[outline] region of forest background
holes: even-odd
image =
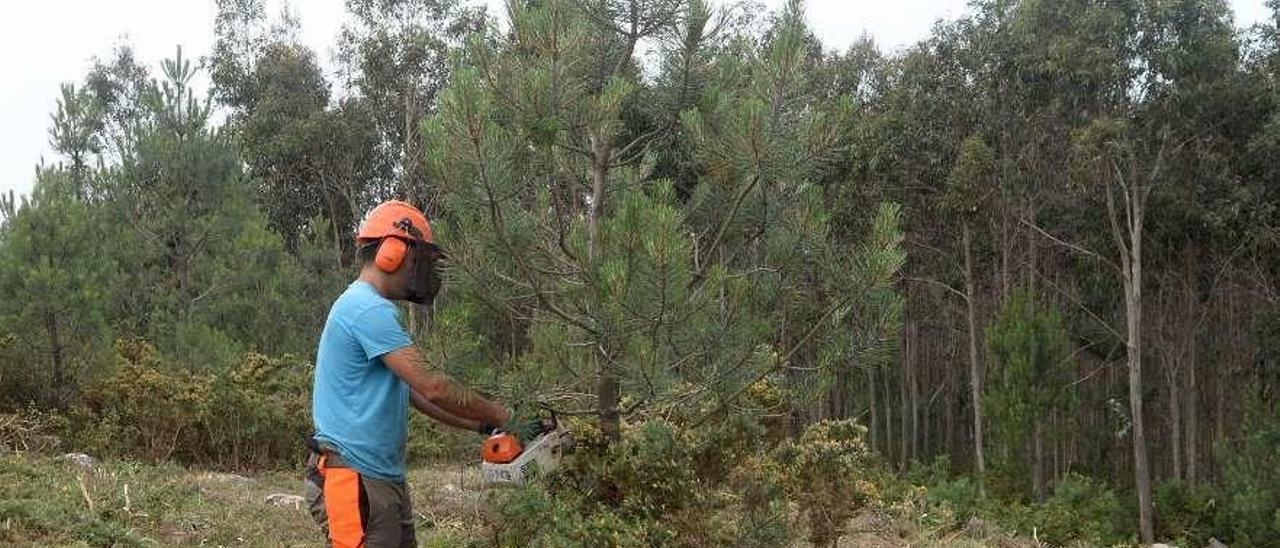
[[[214,52],[206,59],[168,58],[156,69],[123,46],[98,58],[82,80],[64,86],[47,135],[59,161],[38,167],[32,194],[0,199],[0,397],[8,445],[25,444],[38,432],[99,455],[241,470],[293,467],[308,427],[310,362],[328,305],[355,273],[353,231],[366,208],[394,196],[425,206],[451,259],[446,290],[434,307],[405,312],[433,364],[526,410],[549,405],[576,419],[584,450],[570,474],[506,498],[494,542],[586,543],[626,534],[653,543],[777,545],[788,541],[787,514],[799,507],[814,543],[836,542],[853,508],[914,495],[951,528],[977,516],[1063,544],[1172,540],[1273,546],[1280,537],[1280,211],[1280,3],[1268,22],[1237,30],[1226,3],[1212,0],[980,1],[912,47],[887,55],[867,38],[838,53],[824,50],[793,1],[777,12],[684,0],[512,1],[502,27],[484,11],[447,0],[350,0],[337,52],[341,78],[328,80],[290,13],[272,17],[257,0],[219,0]],[[416,457],[449,458],[459,450],[430,434],[413,437]],[[213,81],[208,97],[191,90],[197,70]]]

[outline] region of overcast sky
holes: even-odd
[[[193,58],[207,55],[212,50],[214,9],[213,0],[37,0],[6,3],[5,14],[0,20],[0,73],[7,77],[0,90],[0,192],[28,193],[34,176],[34,167],[42,157],[51,164],[59,159],[48,148],[48,129],[61,82],[81,82],[94,56],[106,56],[114,45],[124,40],[133,46],[139,60],[157,68],[160,59],[173,55],[177,45],[183,45],[184,55]],[[965,0],[808,0],[806,18],[829,49],[842,49],[864,32],[870,33],[883,48],[894,50],[924,37],[935,20],[954,18],[964,12]],[[291,4],[301,19],[303,40],[328,61],[334,39],[345,17],[343,0],[294,0]],[[1264,0],[1230,0],[1239,26],[1261,21],[1266,15]],[[282,0],[268,0],[268,13],[277,13]],[[489,3],[491,12],[499,9],[503,0],[470,0]],[[781,6],[782,0],[764,0],[769,7]],[[207,85],[207,78],[201,78],[196,84]]]

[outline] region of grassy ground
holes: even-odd
[[[323,540],[304,507],[278,507],[265,501],[270,494],[303,494],[300,473],[268,473],[248,479],[175,467],[107,461],[92,469],[49,458],[8,453],[0,457],[0,546],[132,546],[181,545],[218,546],[323,546]],[[418,468],[409,475],[418,515],[419,538],[423,546],[450,546],[479,531],[479,474],[459,464]]]
[[[0,546],[323,546],[323,540],[304,507],[278,507],[264,500],[273,493],[302,494],[301,472],[268,473],[249,478],[192,470],[175,466],[106,461],[90,469],[46,456],[0,453]],[[471,541],[484,546],[483,507],[478,470],[460,463],[417,467],[409,473],[421,546],[458,546]],[[864,513],[854,520],[840,546],[859,547],[952,546],[1035,546],[998,532],[969,527],[956,531],[930,531],[909,520],[891,518],[886,514]]]

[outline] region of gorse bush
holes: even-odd
[[[140,340],[118,341],[115,371],[88,386],[83,405],[74,408],[65,424],[65,435],[77,448],[97,454],[141,458],[152,461],[174,460],[228,468],[262,468],[294,463],[303,455],[302,437],[310,429],[310,365],[290,357],[272,358],[250,351],[234,367],[215,373],[194,373],[162,357],[150,344]]]
[[[809,530],[809,539],[823,546],[833,546],[843,533],[846,521],[863,506],[879,502],[880,489],[873,479],[877,468],[862,439],[866,430],[850,421],[824,421],[811,426],[796,440],[776,449],[758,441],[764,430],[757,419],[730,420],[707,428],[684,428],[659,418],[624,427],[622,439],[614,445],[599,444],[598,431],[575,427],[579,447],[563,469],[540,484],[496,493],[490,522],[495,544],[506,546],[789,546],[793,539],[792,531],[800,519]]]
[[[184,447],[190,448],[195,444],[199,422],[210,413],[212,378],[162,364],[161,359],[148,343],[136,339],[117,342],[117,356],[114,372],[89,387],[85,395],[86,412],[76,431],[102,436],[106,446],[93,448],[99,452],[132,454],[154,461],[167,460]]]
[[[779,457],[785,470],[784,479],[788,496],[797,502],[809,529],[808,539],[817,546],[833,546],[844,533],[847,522],[859,508],[878,498],[879,494],[876,485],[870,481],[871,458],[864,439],[867,429],[851,421],[822,421],[811,426],[794,442],[787,443],[781,448]]]
[[[599,431],[584,424],[573,427],[579,447],[562,472],[546,479],[545,487],[534,486],[498,494],[497,515],[493,521],[495,538],[501,546],[656,546],[733,546],[737,538],[732,512],[742,497],[730,495],[731,483],[723,463],[716,458],[735,453],[728,447],[739,445],[715,433],[705,436],[657,419],[624,428],[622,440],[612,445],[604,444]],[[752,499],[752,503],[769,504]]]

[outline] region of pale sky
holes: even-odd
[[[48,147],[48,129],[62,82],[82,82],[94,56],[107,57],[115,44],[125,40],[133,46],[139,62],[148,63],[155,74],[160,60],[173,55],[177,45],[183,46],[184,56],[195,59],[211,52],[215,10],[213,0],[37,0],[6,3],[4,16],[0,18],[0,73],[8,78],[0,87],[0,192],[29,193],[34,175],[34,167],[43,157],[48,164],[59,160]],[[808,0],[807,19],[827,48],[841,50],[866,31],[885,49],[896,50],[925,37],[936,19],[953,19],[965,11],[965,0]],[[290,4],[301,20],[302,38],[327,64],[336,36],[345,17],[343,0],[293,0]],[[1261,21],[1268,15],[1263,0],[1230,0],[1240,27]],[[491,12],[500,12],[503,0],[469,0],[488,3]],[[276,14],[280,10],[281,0],[268,0],[268,14]],[[772,9],[782,4],[783,0],[763,0]],[[201,75],[196,85],[207,86],[207,78]]]

